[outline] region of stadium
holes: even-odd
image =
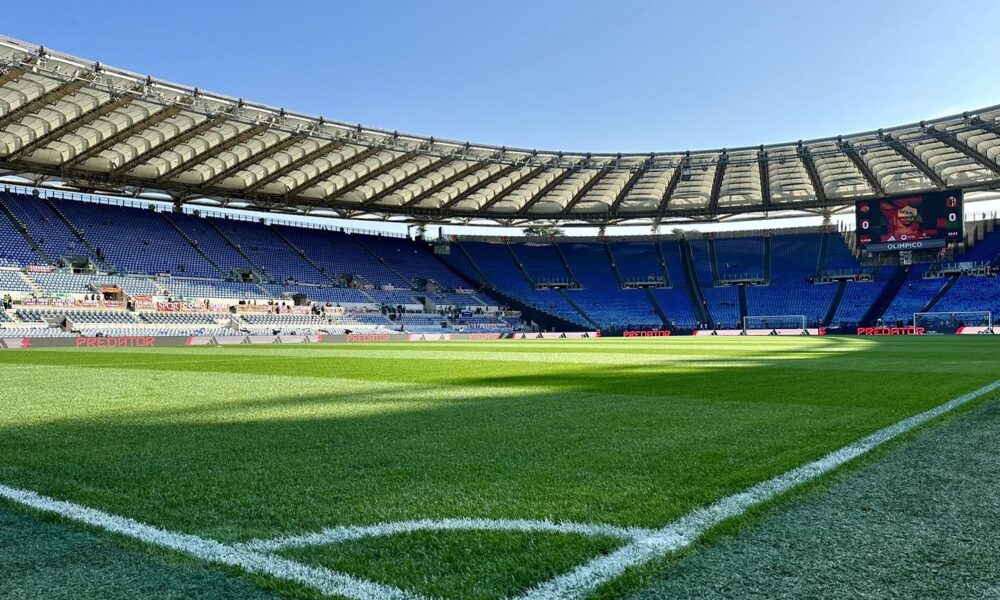
[[[452,140],[358,125],[171,82],[11,37],[0,37],[0,535],[0,598],[186,598],[517,599],[801,597],[995,597],[998,427],[1000,364],[992,314],[1000,311],[1000,230],[992,205],[1000,188],[1000,105],[852,134],[749,146],[645,153],[549,151]]]

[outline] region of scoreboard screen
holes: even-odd
[[[858,246],[862,250],[872,252],[921,250],[943,248],[949,243],[962,241],[963,237],[962,191],[944,191],[930,193],[857,201],[856,206],[856,230]]]

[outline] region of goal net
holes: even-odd
[[[963,312],[922,312],[914,313],[913,324],[915,328],[924,328],[928,330],[956,330],[962,327],[992,327],[992,316],[990,311],[967,311]]]
[[[745,316],[743,319],[743,329],[744,333],[753,332],[759,332],[780,334],[801,333],[806,331],[806,319],[804,315],[773,315],[769,316]]]

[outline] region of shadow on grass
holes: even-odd
[[[696,507],[815,458],[858,437],[1000,376],[993,344],[964,344],[962,353],[942,353],[942,346],[922,343],[909,347],[878,341],[862,352],[801,353],[801,359],[770,360],[754,355],[747,366],[731,366],[738,358],[707,359],[694,364],[590,364],[451,361],[432,368],[430,362],[343,356],[308,358],[242,354],[209,363],[143,359],[142,353],[72,354],[65,371],[73,386],[99,397],[103,390],[149,372],[165,372],[174,386],[136,394],[133,411],[110,415],[55,403],[53,418],[37,424],[13,424],[0,428],[0,481],[173,529],[228,541],[314,531],[329,526],[440,517],[532,518],[660,526]],[[931,362],[946,371],[978,357],[992,359],[992,367],[959,377],[930,379],[925,387],[887,385],[886,364]],[[183,401],[190,373],[217,374],[217,399],[194,405]],[[287,380],[266,375],[325,377],[341,380],[330,392],[294,393]],[[45,411],[47,398],[34,395],[29,368],[15,398]],[[233,376],[255,377],[255,394],[227,392],[226,381]],[[51,365],[53,353],[18,354],[15,363]],[[82,355],[90,366],[111,367],[115,370],[72,368]],[[546,557],[527,557],[541,570]],[[382,379],[401,385],[371,386]]]

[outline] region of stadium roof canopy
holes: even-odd
[[[536,222],[614,224],[726,218],[733,215],[832,210],[849,206],[857,199],[949,188],[984,190],[1000,188],[1000,106],[931,121],[829,138],[742,148],[625,154],[539,151],[442,140],[348,124],[253,103],[147,77],[0,36],[0,171],[26,177],[37,185],[56,185],[89,192],[134,195],[165,193],[177,202],[352,218],[380,218],[410,221],[518,225]]]

